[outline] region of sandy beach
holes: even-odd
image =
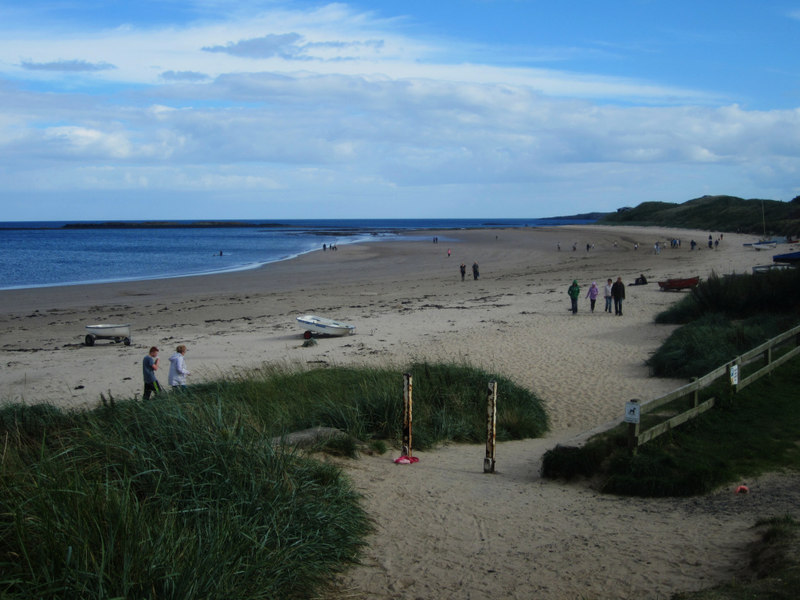
[[[483,446],[453,445],[419,454],[419,464],[395,466],[396,452],[349,461],[347,468],[377,525],[361,565],[342,575],[335,597],[392,599],[577,598],[659,598],[729,580],[745,560],[746,546],[756,536],[751,526],[761,517],[794,513],[800,502],[800,478],[771,476],[747,482],[752,492],[744,497],[725,489],[701,498],[645,500],[602,496],[584,486],[544,481],[538,476],[542,453],[559,443],[572,443],[593,429],[620,418],[627,399],[653,399],[686,382],[650,378],[644,362],[674,328],[653,324],[654,316],[687,292],[661,292],[656,281],[670,277],[751,272],[752,266],[771,262],[772,255],[742,246],[753,238],[727,233],[716,251],[705,247],[710,232],[652,228],[571,226],[548,229],[515,229],[430,232],[428,240],[356,244],[242,272],[155,281],[0,291],[0,400],[80,408],[97,406],[101,393],[124,399],[142,395],[141,360],[151,345],[159,346],[163,364],[178,344],[186,344],[191,383],[268,363],[309,366],[362,363],[398,366],[398,371],[415,359],[463,361],[506,375],[544,400],[552,423],[547,438],[499,444],[496,474],[483,474]],[[622,317],[604,312],[602,294],[593,314],[585,295],[590,283],[620,276],[627,285],[643,273],[651,283],[627,288]],[[310,312],[355,324],[357,333],[348,337],[323,339],[306,348],[296,316]],[[100,340],[93,347],[84,346],[85,324],[131,323],[132,346]],[[575,278],[582,287],[578,314],[571,314],[566,289]],[[480,263],[480,279],[472,279],[472,262]],[[680,249],[669,248],[673,237],[682,240]],[[462,261],[468,269],[464,282],[458,270]],[[702,249],[689,251],[692,238]]]

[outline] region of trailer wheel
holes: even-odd
[[[84,341],[86,346],[93,346],[95,342],[95,338],[92,334],[87,334]]]
[[[126,337],[123,339],[124,345],[129,346],[131,345],[131,339],[128,337]]]
[[[306,330],[303,335],[304,339],[311,339],[312,335],[312,333],[310,330]]]
[[[120,343],[122,340],[123,339],[119,337],[115,337],[114,340],[115,343]]]

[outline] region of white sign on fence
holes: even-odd
[[[635,424],[640,422],[640,406],[638,401],[630,401],[626,403],[624,422],[629,423],[633,423]]]
[[[737,386],[739,382],[739,370],[738,365],[732,365],[730,368],[730,375],[731,385]]]

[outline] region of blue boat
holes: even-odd
[[[773,256],[773,262],[780,263],[786,263],[791,264],[800,263],[800,251],[797,251]]]

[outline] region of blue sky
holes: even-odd
[[[709,193],[791,201],[800,191],[800,1],[633,0],[556,3],[551,0],[460,0],[331,3],[235,0],[32,0],[0,3],[0,196],[4,220],[243,218],[541,217],[610,210],[647,201],[683,202]]]

